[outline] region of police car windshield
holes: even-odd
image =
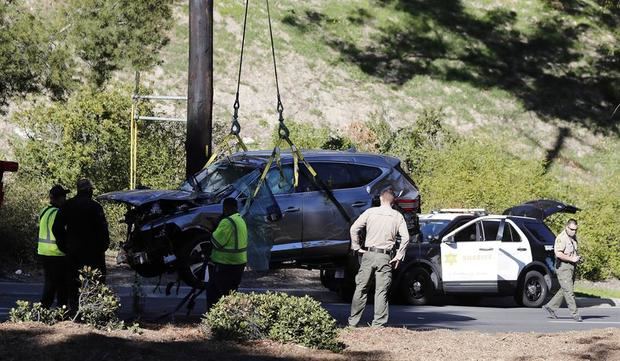
[[[429,242],[433,240],[433,238],[438,237],[439,233],[451,222],[448,220],[440,220],[436,219],[424,220],[421,219],[419,223],[420,223],[420,229],[422,237],[423,242]]]
[[[226,162],[218,162],[201,171],[181,184],[180,189],[187,191],[195,191],[211,193],[217,193],[227,188],[232,192],[233,188],[229,186],[234,183],[244,176],[252,172],[255,168],[251,167],[246,164],[241,164]]]

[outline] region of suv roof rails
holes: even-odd
[[[489,215],[485,208],[443,208],[438,210],[433,210],[432,213],[467,213],[479,216]]]

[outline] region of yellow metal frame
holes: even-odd
[[[129,188],[132,190],[136,188],[137,176],[137,154],[138,132],[137,120],[135,116],[137,109],[137,101],[134,99],[132,103],[130,123],[130,172],[129,176],[130,180]]]

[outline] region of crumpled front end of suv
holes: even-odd
[[[174,267],[184,255],[182,253],[184,245],[199,234],[206,235],[214,229],[221,210],[219,197],[210,197],[192,192],[180,191],[137,190],[133,191],[107,193],[99,197],[100,200],[117,202],[126,204],[128,209],[125,215],[124,221],[127,225],[127,237],[117,258],[118,262],[126,262],[142,276],[151,277],[159,275],[167,271],[174,271]]]

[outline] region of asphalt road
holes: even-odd
[[[437,306],[413,306],[391,305],[389,326],[416,329],[440,329],[471,330],[487,332],[555,332],[613,327],[620,327],[620,309],[613,301],[579,298],[578,302],[584,322],[578,323],[573,321],[567,309],[558,310],[559,319],[549,319],[542,309],[533,309],[514,306],[510,300],[498,298],[481,299],[477,307],[449,304],[451,300],[445,300],[448,304]],[[205,298],[204,294],[197,299],[195,307],[187,317],[185,306],[172,315],[162,316],[172,311],[189,291],[188,287],[181,287],[179,295],[173,294],[166,296],[163,290],[154,293],[152,288],[144,288],[142,320],[146,321],[181,322],[198,322],[205,308]],[[10,309],[18,299],[38,301],[42,284],[32,283],[0,282],[0,321],[6,320]],[[320,300],[328,311],[341,325],[345,325],[350,309],[350,304],[333,302],[337,299],[334,294],[327,291],[292,289],[270,289],[296,295],[308,294]],[[133,319],[131,289],[127,286],[114,288],[121,298],[121,317],[125,319]],[[372,321],[372,304],[367,307],[361,325]],[[266,292],[264,288],[257,289],[245,288],[241,292]]]

